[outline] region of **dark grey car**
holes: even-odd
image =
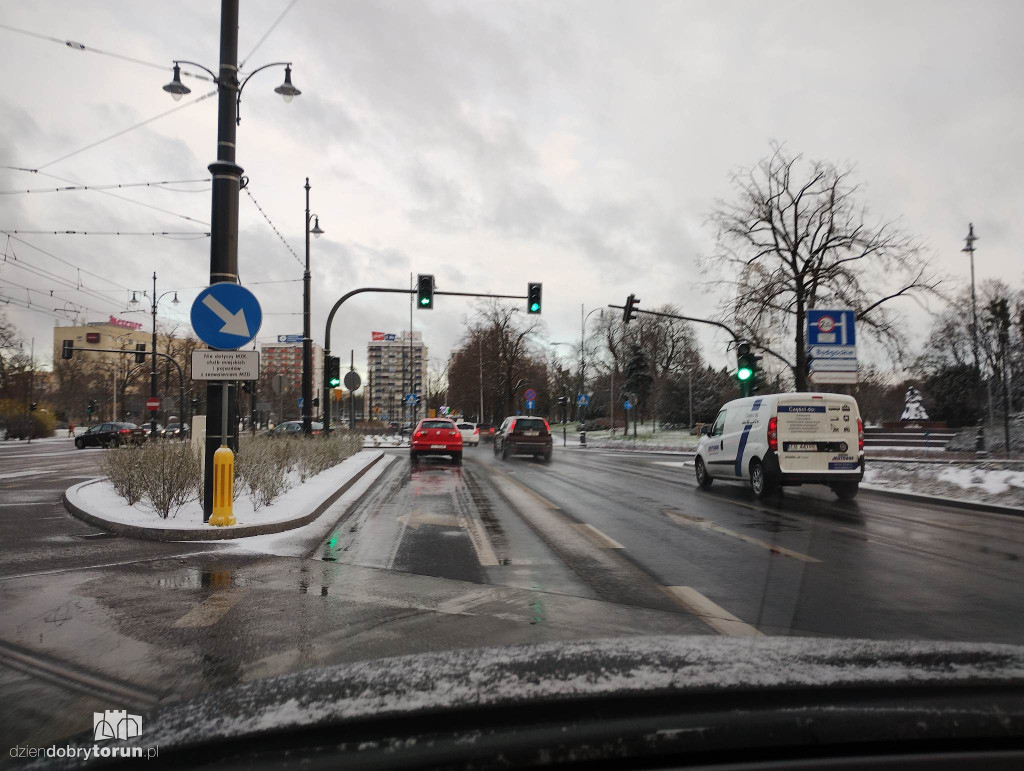
[[[548,462],[551,460],[553,442],[548,421],[539,417],[513,416],[506,419],[495,433],[493,450],[496,455],[500,454],[503,459],[507,459],[510,455],[529,454]]]

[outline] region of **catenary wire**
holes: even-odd
[[[300,266],[304,267],[304,263],[284,238],[267,214],[256,200],[247,185],[244,190],[248,196],[277,236],[296,260]]]
[[[240,70],[244,65],[252,56],[255,52],[269,36],[283,19],[296,4],[299,0],[291,0],[291,1],[244,58],[239,62],[238,66]]]
[[[95,185],[71,185],[53,188],[16,189],[8,190],[0,190],[0,195],[6,195],[79,191],[103,191],[113,189],[122,189],[140,187],[148,187],[187,193],[207,192],[210,188],[191,190],[168,188],[167,185],[174,184],[199,183],[206,183],[210,180],[205,179],[174,180],[154,182],[118,183]],[[26,170],[21,167],[3,167],[22,171]]]

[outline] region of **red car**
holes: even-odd
[[[461,434],[453,420],[437,418],[425,418],[420,421],[410,438],[410,458],[412,463],[416,464],[421,456],[430,455],[447,455],[451,457],[453,465],[460,465],[462,461],[463,444]]]

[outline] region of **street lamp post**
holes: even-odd
[[[255,69],[239,85],[238,76],[238,32],[239,0],[221,0],[219,75],[197,62],[174,60],[173,80],[163,87],[176,101],[191,91],[180,79],[180,64],[184,63],[199,67],[211,75],[218,88],[218,127],[217,160],[208,167],[212,175],[210,261],[210,284],[221,282],[238,283],[238,204],[243,169],[236,164],[236,128],[240,121],[240,107],[242,91],[253,75],[269,67],[285,65],[285,81],[274,90],[287,101],[302,93],[291,84],[291,62],[275,62]],[[210,380],[207,385],[207,427],[205,447],[203,502],[204,522],[208,522],[213,508],[214,453],[222,444],[234,451],[238,450],[234,430],[228,431],[228,417],[236,413],[236,397],[230,382]]]
[[[965,239],[966,246],[960,251],[969,254],[971,271],[971,292],[972,314],[971,329],[976,372],[979,379],[981,378],[981,373],[978,331],[978,322],[976,302],[974,255],[975,250],[974,243],[978,239],[974,234],[973,223],[969,223],[969,232]],[[983,456],[986,452],[984,430],[985,417],[981,416],[978,423],[976,438],[976,453]],[[988,419],[991,419],[992,404],[991,385],[988,385]]]
[[[312,401],[312,349],[310,307],[310,234],[317,238],[325,232],[320,229],[318,216],[310,213],[309,196],[310,186],[308,176],[304,184],[306,205],[305,214],[305,268],[303,278],[303,344],[302,395],[303,402],[302,415],[303,432],[307,437],[312,435],[311,405]],[[313,229],[309,228],[312,221]]]
[[[156,398],[158,378],[157,371],[157,358],[156,354],[157,348],[157,307],[160,299],[169,294],[173,294],[172,304],[179,304],[176,290],[169,290],[157,296],[156,284],[157,276],[155,270],[152,277],[153,283],[152,295],[143,290],[143,297],[148,296],[151,301],[152,333],[151,341],[152,349],[151,355],[150,388],[150,398]],[[151,416],[151,438],[156,439],[156,411],[152,411]],[[133,290],[130,304],[135,305],[140,304],[137,296],[138,290]],[[185,424],[185,415],[180,415],[179,420],[182,428]],[[180,435],[184,436],[183,429]]]
[[[600,311],[603,317],[603,308],[596,308],[591,310],[584,315],[584,305],[581,303],[581,332],[580,355],[580,367],[579,394],[583,394],[585,385],[585,334],[586,322],[594,312]],[[577,404],[576,413],[577,422],[581,419],[581,408],[585,414],[585,409],[581,405]]]

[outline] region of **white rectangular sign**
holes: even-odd
[[[847,358],[856,359],[856,346],[832,346],[818,345],[810,347],[809,352],[811,356],[817,359],[837,358],[842,359]]]
[[[858,368],[856,359],[821,359],[815,358],[811,363],[810,367],[812,372],[822,372],[826,371],[839,372],[856,372]]]
[[[215,350],[202,349],[193,351],[191,364],[192,370],[191,375],[193,380],[257,380],[259,376],[259,352],[254,350]]]
[[[847,372],[825,371],[812,371],[809,376],[810,382],[815,383],[846,384],[854,384],[858,382],[858,375],[856,371]]]

